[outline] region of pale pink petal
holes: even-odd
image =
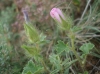
[[[62,12],[59,8],[56,8],[56,10],[61,17],[65,20],[65,18]]]
[[[61,20],[59,14],[57,12],[57,8],[53,8],[50,12],[51,17],[55,19],[60,22],[61,22]]]
[[[51,9],[50,14],[50,15],[52,18],[56,18],[54,17],[54,13]]]
[[[53,8],[50,12],[51,17],[54,18],[54,13],[56,9],[57,8]]]
[[[56,12],[54,12],[54,15],[55,19],[61,23],[61,20],[59,14]]]

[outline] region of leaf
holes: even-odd
[[[71,61],[69,61],[65,63],[65,62],[62,63],[65,68],[69,68],[71,65],[77,61],[77,59]],[[66,61],[66,60],[65,59],[65,61]]]
[[[69,51],[69,47],[65,44],[64,43],[63,41],[59,40],[57,46],[56,44],[55,48],[58,54],[60,54],[64,51],[66,50],[68,52]]]
[[[49,57],[50,62],[54,64],[56,68],[57,67],[60,66],[61,61],[58,55],[54,54],[51,54]]]
[[[31,60],[27,62],[29,63],[25,66],[23,71],[22,74],[40,74],[43,68],[41,66],[37,65],[35,65],[35,63]]]
[[[42,33],[38,36],[40,36],[40,40],[39,44],[42,46],[50,42],[48,41],[50,40],[46,40],[46,36]]]
[[[25,49],[28,54],[32,56],[36,56],[39,55],[39,49],[38,49],[34,46],[30,46],[22,45],[22,48]]]
[[[64,65],[69,62],[70,58],[68,58],[64,60],[62,64],[63,65]]]
[[[53,71],[52,70],[50,74],[56,74],[59,70],[60,72],[61,66],[61,61],[58,55],[53,54],[52,53],[49,57],[50,62],[52,63],[55,69]]]
[[[75,26],[71,29],[74,33],[80,31],[82,29],[80,27],[76,26]]]
[[[25,74],[32,74],[30,71]]]
[[[35,43],[39,41],[40,41],[39,35],[37,30],[36,30],[34,26],[32,26],[29,24],[24,24],[24,29],[25,27],[26,34],[28,37],[29,41]]]
[[[93,49],[94,45],[95,44],[90,43],[87,43],[83,44],[80,48],[81,52],[82,50],[84,54],[89,54],[89,51]]]
[[[69,68],[67,69],[65,69],[64,74],[69,74],[69,70],[70,72]]]
[[[39,40],[44,41],[46,37],[43,33],[42,34],[41,32],[40,37],[41,39]]]

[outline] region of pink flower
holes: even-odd
[[[65,18],[62,12],[59,8],[53,8],[50,12],[51,17],[61,23],[62,23],[62,22],[61,18],[65,20]]]

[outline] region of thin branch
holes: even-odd
[[[83,12],[79,22],[78,25],[80,24],[86,12],[89,5],[91,1],[92,0],[88,0],[87,4]]]

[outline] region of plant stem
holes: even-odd
[[[46,66],[46,65],[43,60],[42,58],[41,61],[41,62],[43,66],[46,71],[46,73],[50,74],[48,73],[50,73]]]
[[[72,38],[73,36],[69,39],[71,39],[71,43],[72,49],[71,49],[73,52],[75,56],[79,61],[80,66],[82,67],[82,71],[84,71],[84,67],[82,66],[82,62],[80,58],[75,49],[75,47],[74,40],[76,39]]]
[[[47,67],[43,59],[44,58],[42,58],[39,56],[38,56],[40,60],[40,62],[43,66],[47,74],[51,73],[50,72]],[[36,48],[37,48],[37,52],[41,51],[40,50],[39,44],[35,44]],[[41,55],[40,52],[39,55]]]
[[[79,61],[81,64],[81,62],[80,58],[75,49],[74,40],[75,39],[71,39],[72,50],[74,54]]]

